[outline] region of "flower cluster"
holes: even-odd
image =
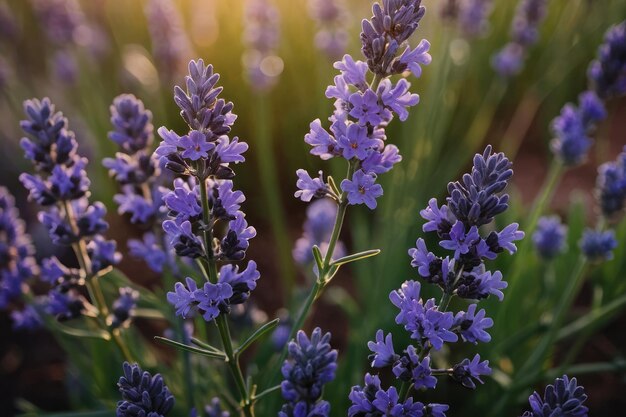
[[[426,282],[440,286],[444,294],[438,305],[434,299],[422,300],[420,283],[412,280],[404,282],[400,289],[391,292],[389,299],[399,310],[395,321],[407,331],[415,342],[396,354],[391,334],[378,329],[375,340],[367,344],[371,352],[372,368],[390,367],[396,378],[418,389],[434,389],[437,383],[436,376],[447,375],[463,386],[472,389],[482,381],[481,376],[491,374],[488,361],[482,361],[478,354],[451,367],[442,369],[432,369],[430,351],[441,349],[444,344],[462,340],[473,344],[490,342],[491,337],[487,331],[493,324],[493,320],[487,317],[484,309],[479,310],[476,303],[469,304],[467,311],[451,312],[446,310],[452,296],[478,301],[492,294],[502,300],[502,290],[507,285],[499,271],[487,271],[483,261],[494,259],[505,250],[512,254],[516,251],[515,241],[525,236],[515,223],[482,237],[479,227],[491,223],[496,216],[508,208],[508,195],[503,193],[512,174],[511,163],[502,153],[493,154],[489,145],[483,154],[476,154],[471,173],[464,174],[462,182],[449,182],[447,204],[439,207],[435,199],[430,200],[428,207],[420,212],[427,222],[423,227],[424,232],[436,232],[440,240],[440,247],[454,253],[444,258],[429,252],[423,239],[417,239],[417,247],[409,250],[412,265]],[[394,386],[385,391],[381,389],[379,378],[367,375],[365,388],[354,387],[350,396],[353,403],[349,416],[386,415],[384,410],[397,410],[397,415],[436,415],[443,416],[448,407],[440,404],[423,405],[410,398],[400,398]]]
[[[14,198],[5,187],[0,187],[0,310],[6,309],[12,302],[20,299],[23,291],[22,286],[24,282],[36,274],[37,270],[33,255],[34,251],[30,237],[25,231],[25,226],[16,207]]]
[[[6,188],[0,186],[0,310],[6,310],[12,305],[21,300],[25,282],[34,276],[37,272],[37,267],[33,255],[34,251],[30,237],[25,231],[25,225],[20,217],[13,197]],[[35,306],[27,305],[22,308],[14,310],[11,314],[13,319],[13,326],[17,329],[31,329],[39,326],[41,322]]]
[[[271,4],[270,0],[246,0],[244,20],[244,42],[247,48],[244,58],[248,79],[251,87],[258,91],[265,91],[274,86],[283,70],[283,61],[276,53],[280,37],[279,26],[280,16],[277,8]]]
[[[145,108],[143,102],[131,94],[124,94],[115,98],[110,108],[113,131],[109,132],[109,139],[117,144],[120,150],[113,158],[104,158],[103,165],[108,169],[110,174],[121,187],[121,192],[113,197],[118,206],[118,213],[129,215],[131,223],[140,225],[144,229],[150,230],[154,225],[162,223],[165,217],[162,210],[163,198],[159,178],[165,175],[161,171],[157,159],[152,156],[153,129],[151,112]],[[161,242],[157,232],[146,231],[142,240],[130,239],[128,243],[131,255],[144,259],[149,267],[156,272],[161,272],[168,261],[168,252],[165,248],[165,242]]]
[[[533,243],[538,254],[542,259],[549,260],[554,258],[564,251],[566,248],[567,225],[562,224],[561,219],[557,216],[551,216],[549,217],[543,217],[539,219],[536,230],[533,234],[532,239]]]
[[[304,266],[313,263],[312,247],[317,245],[324,257],[327,251],[334,221],[337,211],[337,206],[330,199],[320,199],[310,204],[306,212],[306,220],[303,225],[304,231],[303,235],[297,240],[293,249],[293,258],[299,264]],[[341,241],[338,241],[334,249],[333,258],[336,259],[343,257],[346,253],[345,247]]]
[[[554,383],[546,386],[543,398],[539,393],[535,392],[529,397],[529,403],[532,411],[525,411],[522,417],[552,417],[556,416],[569,417],[587,417],[588,413],[588,409],[583,403],[588,399],[583,387],[578,385],[576,378],[569,378],[566,374],[561,378],[557,378]]]
[[[24,106],[27,119],[21,122],[21,128],[31,137],[22,139],[21,144],[27,159],[31,160],[37,172],[36,174],[22,174],[19,179],[30,192],[30,199],[35,201],[44,208],[39,214],[39,218],[48,231],[54,244],[73,247],[80,266],[80,270],[69,268],[53,257],[42,261],[41,279],[54,287],[49,295],[47,311],[61,319],[68,319],[78,316],[83,309],[83,299],[78,290],[85,282],[120,261],[121,255],[116,252],[116,243],[105,239],[102,234],[108,229],[108,223],[103,219],[107,211],[101,202],[91,203],[88,198],[90,182],[85,171],[87,159],[79,156],[77,152],[78,146],[73,132],[68,129],[67,121],[60,112],[55,112],[54,105],[45,97],[42,101],[35,99],[26,101]]]
[[[281,369],[284,380],[281,384],[282,397],[287,401],[279,413],[279,417],[299,417],[303,416],[316,417],[328,417],[330,410],[330,403],[321,400],[323,386],[335,378],[337,351],[331,349],[330,343],[331,333],[322,334],[321,328],[315,328],[309,339],[303,331],[298,331],[296,339],[288,343],[288,356]]]
[[[210,404],[205,406],[203,413],[198,414],[197,409],[192,409],[191,414],[190,412],[190,417],[230,417],[230,413],[223,410],[219,398],[216,397],[212,399]]]
[[[596,182],[596,196],[603,216],[609,220],[615,220],[619,219],[619,215],[622,214],[626,205],[626,148],[625,146],[623,152],[619,154],[616,160],[602,164],[598,169],[598,174]]]
[[[239,210],[246,197],[241,192],[233,189],[234,170],[228,165],[245,161],[243,154],[249,146],[235,138],[231,139],[227,136],[236,117],[232,112],[233,104],[217,97],[223,88],[215,86],[220,76],[213,73],[212,65],[206,66],[202,60],[190,62],[185,91],[177,86],[175,90],[175,100],[181,110],[181,115],[191,130],[182,136],[161,126],[158,132],[163,140],[155,152],[166,168],[177,174],[190,177],[185,180],[181,178],[174,180],[174,189],[167,191],[163,198],[170,219],[163,222],[163,229],[170,240],[170,244],[178,255],[210,262],[223,261],[239,261],[243,259],[251,238],[256,235],[255,229],[247,224],[244,213]],[[187,278],[185,284],[178,282],[173,292],[167,294],[168,301],[175,306],[177,314],[185,318],[198,312],[208,321],[215,319],[221,313],[229,313],[231,305],[244,303],[255,286],[259,275],[255,262],[250,261],[245,269],[240,271],[238,266],[227,264],[222,266],[218,275],[199,287],[192,278]],[[216,235],[223,230],[221,239]]]
[[[114,302],[112,306],[112,313],[108,319],[111,327],[113,328],[126,327],[130,324],[131,320],[135,313],[136,305],[139,295],[138,291],[128,287],[119,288],[119,297]]]
[[[305,142],[314,147],[310,152],[324,160],[341,156],[350,162],[350,176],[341,182],[340,187],[349,204],[366,204],[371,210],[377,206],[376,199],[383,194],[382,187],[376,183],[377,175],[387,172],[401,159],[397,146],[386,144],[385,128],[396,114],[402,122],[408,118],[408,108],[418,104],[420,96],[409,91],[410,84],[404,77],[394,83],[388,78],[392,75],[410,71],[418,78],[421,74],[421,66],[430,63],[429,44],[425,39],[415,48],[405,45],[418,26],[425,11],[420,0],[390,0],[373,6],[373,18],[363,21],[361,37],[362,50],[367,62],[355,61],[349,54],[333,65],[342,73],[334,78],[334,85],[327,87],[326,96],[335,100],[335,111],[329,119],[331,123],[330,131],[326,130],[318,118],[310,124],[310,131],[305,137]],[[304,170],[298,170],[298,190],[295,195],[304,201],[329,196],[339,201],[339,190],[331,183],[326,183],[321,172],[319,178],[313,178]],[[368,81],[368,68],[373,76],[373,81]]]
[[[552,123],[552,129],[556,137],[551,144],[552,151],[560,162],[567,166],[574,166],[583,163],[592,142],[590,135],[594,130],[597,123],[606,117],[604,102],[610,98],[626,94],[626,47],[626,21],[611,27],[605,35],[604,43],[599,47],[598,58],[591,63],[588,76],[593,88],[579,95],[579,107],[569,103],[564,106],[560,114]]]
[[[594,90],[603,99],[625,95],[626,92],[626,22],[622,22],[610,28],[605,35],[604,42],[600,47],[598,51],[598,58],[591,63],[588,73],[588,77],[592,81]]]
[[[348,41],[348,36],[346,28],[348,18],[346,8],[343,0],[308,0],[308,8],[310,16],[316,21],[318,28],[315,38],[315,46],[327,56],[332,59],[336,59],[342,56],[346,49]]]
[[[626,205],[626,147],[623,152],[619,154],[616,160],[602,164],[598,169],[598,174],[596,182],[596,196],[602,217],[608,225],[615,223],[620,219]],[[582,253],[589,261],[598,263],[613,258],[613,251],[617,246],[617,242],[614,231],[610,229],[605,230],[599,229],[586,229],[579,243]],[[600,224],[606,223],[603,220]]]
[[[154,417],[164,417],[174,406],[175,400],[169,389],[165,384],[161,375],[157,374],[153,376],[147,371],[143,371],[137,364],[131,365],[127,362],[124,362],[123,367],[124,375],[119,379],[118,386],[123,400],[117,403],[116,417],[133,417],[137,416]]]
[[[497,53],[492,57],[492,65],[496,72],[504,77],[510,77],[519,73],[522,69],[528,48],[536,43],[539,39],[539,26],[545,17],[547,9],[547,0],[521,0],[516,11],[511,28],[511,40]]]

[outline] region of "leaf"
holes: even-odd
[[[219,349],[213,346],[203,342],[200,340],[195,338],[191,338],[191,343],[201,348],[218,353],[223,354],[223,352]]]
[[[62,333],[76,337],[88,338],[92,338],[106,340],[110,340],[110,335],[107,331],[100,329],[96,329],[90,330],[71,327],[60,323],[58,323],[54,326]]]
[[[320,250],[318,246],[314,245],[312,248],[312,252],[317,266],[319,271],[321,272],[323,268],[323,264],[324,264],[322,255]]]
[[[340,266],[348,263],[358,261],[370,257],[378,255],[381,251],[378,249],[371,249],[373,250],[368,250],[343,257],[338,259],[331,262],[331,265],[336,266]]]
[[[134,313],[135,317],[150,319],[162,319],[166,320],[167,319],[163,313],[159,310],[151,308],[136,308]]]
[[[240,354],[258,339],[275,328],[279,323],[280,319],[277,318],[267,323],[262,326],[257,330],[236,349],[235,353],[236,355]]]
[[[186,345],[182,343],[178,342],[159,336],[155,336],[155,340],[156,340],[167,345],[169,345],[179,349],[186,350],[195,353],[214,358],[224,360],[226,360],[226,355],[223,353],[219,353],[204,349],[192,346]]]

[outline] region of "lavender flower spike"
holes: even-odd
[[[116,417],[123,417],[145,416],[156,417],[165,417],[173,407],[175,402],[174,397],[164,382],[162,377],[159,373],[153,376],[149,373],[143,370],[136,364],[131,366],[127,361],[123,365],[124,375],[119,379],[118,386],[123,400],[117,403]]]

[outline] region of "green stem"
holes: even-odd
[[[105,297],[99,283],[99,277],[93,273],[91,262],[87,251],[87,247],[84,239],[80,238],[72,247],[80,267],[85,275],[85,284],[92,302],[98,311],[98,322],[102,330],[106,331],[111,336],[111,340],[115,343],[125,360],[132,364],[133,361],[132,356],[122,337],[118,329],[111,330],[105,322],[109,314]],[[64,201],[62,207],[65,212],[66,218],[73,232],[78,236],[79,230],[75,218],[73,208],[70,201]]]
[[[226,362],[236,383],[240,398],[240,402],[243,413],[246,417],[254,417],[253,405],[249,395],[243,374],[239,362],[239,357],[235,354],[228,324],[225,316],[221,314],[215,319],[218,329],[222,345],[227,357]],[[218,279],[217,264],[213,254],[212,245],[213,238],[211,224],[211,210],[209,206],[208,192],[207,188],[206,179],[200,179],[200,196],[203,209],[203,235],[206,255],[208,266],[205,278],[212,283],[217,283]]]
[[[289,299],[295,282],[295,273],[291,259],[291,243],[286,222],[287,217],[281,200],[280,183],[277,173],[277,166],[271,136],[271,129],[269,125],[270,115],[270,105],[267,95],[258,94],[255,108],[257,112],[255,133],[258,141],[258,165],[260,177],[268,209],[269,218],[277,248],[276,256],[284,289],[284,296]]]
[[[405,381],[403,381],[400,390],[399,395],[400,401],[404,402],[407,399],[413,385],[409,382]]]

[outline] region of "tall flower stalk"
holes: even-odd
[[[235,382],[242,411],[248,417],[254,415],[255,387],[247,384],[239,362],[240,354],[259,337],[277,324],[277,320],[268,323],[237,347],[231,337],[227,316],[233,306],[245,303],[260,276],[253,260],[241,271],[238,265],[230,263],[243,261],[251,238],[256,235],[256,230],[247,224],[244,213],[239,209],[246,198],[242,192],[233,190],[234,171],[229,165],[246,161],[242,154],[249,148],[246,143],[228,136],[236,117],[232,112],[233,104],[218,97],[223,88],[215,86],[220,76],[213,72],[213,67],[200,60],[190,62],[185,91],[177,85],[174,98],[190,131],[181,136],[163,126],[157,131],[163,140],[155,152],[165,168],[182,177],[174,180],[174,188],[163,197],[170,218],[163,223],[163,228],[178,256],[195,260],[205,281],[202,285],[191,277],[177,283],[172,291],[167,294],[167,299],[176,308],[176,314],[184,318],[201,315],[204,321],[216,323],[222,350],[192,339],[199,347],[194,348],[162,338],[167,343],[225,361]]]
[[[410,84],[404,77],[392,83],[391,76],[409,71],[416,77],[421,76],[421,65],[428,65],[431,60],[428,41],[423,40],[414,48],[408,45],[408,40],[417,28],[425,12],[420,0],[390,0],[373,6],[373,17],[363,20],[361,36],[362,52],[366,61],[355,61],[349,54],[333,65],[341,73],[334,78],[334,84],[327,88],[326,97],[334,100],[335,110],[329,119],[331,123],[330,131],[326,130],[318,118],[310,124],[311,131],[305,136],[305,142],[312,146],[311,154],[319,156],[323,160],[334,158],[344,158],[348,165],[346,177],[339,184],[330,176],[325,178],[321,170],[318,176],[312,177],[303,169],[297,171],[298,181],[295,196],[308,203],[314,198],[330,197],[338,206],[330,238],[323,253],[317,245],[312,248],[317,270],[317,277],[303,306],[296,316],[290,338],[301,328],[313,304],[337,272],[341,265],[378,254],[379,250],[372,250],[350,255],[334,260],[333,256],[342,228],[348,206],[364,204],[373,211],[377,205],[376,199],[383,194],[382,186],[376,183],[377,176],[387,172],[402,159],[396,145],[386,144],[385,128],[396,115],[402,122],[408,118],[408,108],[418,104],[419,96],[409,91]]]
[[[29,198],[44,208],[39,214],[39,219],[47,229],[54,244],[72,248],[79,266],[78,272],[61,265],[56,258],[48,260],[41,274],[62,291],[68,287],[85,286],[88,292],[97,323],[108,339],[114,342],[126,360],[131,360],[131,355],[121,335],[115,315],[110,317],[110,311],[98,280],[122,257],[116,250],[116,242],[106,240],[102,234],[109,228],[104,218],[106,210],[102,203],[89,201],[89,181],[85,170],[88,160],[78,155],[78,146],[73,132],[69,130],[67,121],[60,112],[55,112],[54,106],[48,98],[27,100],[23,105],[27,118],[21,122],[21,127],[30,136],[20,141],[26,156],[33,164],[37,174],[22,174],[19,179],[30,192]]]
[[[443,291],[440,301],[422,299],[420,283],[413,280],[404,282],[401,288],[390,293],[390,300],[399,310],[395,321],[407,331],[414,342],[396,354],[391,332],[385,335],[383,328],[377,331],[375,340],[368,343],[372,367],[377,369],[390,368],[401,384],[400,390],[393,386],[383,390],[379,377],[368,373],[365,377],[365,386],[354,386],[349,396],[352,403],[348,413],[350,417],[397,415],[417,416],[444,416],[449,407],[443,404],[425,404],[415,400],[413,392],[436,388],[439,376],[448,376],[466,388],[475,389],[477,383],[483,383],[482,377],[491,374],[489,363],[477,354],[452,366],[436,369],[430,353],[442,349],[444,344],[462,341],[474,344],[490,342],[491,337],[487,331],[495,323],[486,314],[485,309],[478,309],[478,302],[492,295],[502,301],[507,284],[500,271],[489,271],[485,260],[494,260],[502,252],[516,253],[515,242],[524,236],[516,223],[511,223],[499,231],[483,232],[482,226],[488,225],[508,208],[509,195],[504,192],[513,173],[510,161],[501,153],[493,154],[489,145],[483,153],[475,156],[472,171],[463,176],[463,181],[449,182],[446,203],[440,206],[434,198],[420,214],[426,221],[422,231],[437,234],[440,247],[450,252],[448,256],[438,256],[428,250],[424,239],[418,238],[415,248],[410,249],[411,264],[426,283],[437,285]],[[450,312],[450,303],[453,297],[470,300],[466,311]]]

